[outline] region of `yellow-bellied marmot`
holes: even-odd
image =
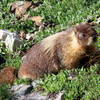
[[[55,34],[48,37],[44,39],[40,42],[34,45],[27,53],[24,57],[23,63],[22,64],[19,70],[18,76],[21,78],[25,78],[36,79],[42,76],[47,73],[55,73],[62,69],[70,69],[78,67],[81,65],[80,63],[82,59],[86,57],[91,55],[91,53],[95,52],[95,47],[94,43],[95,43],[97,38],[97,34],[96,32],[89,23],[82,23],[80,24],[75,26],[69,29]]]

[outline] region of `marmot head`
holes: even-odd
[[[93,28],[91,24],[87,23],[82,23],[80,24],[75,26],[76,33],[75,31],[75,33],[77,38],[80,45],[85,46],[89,46],[93,44],[97,41],[97,33],[94,28]]]

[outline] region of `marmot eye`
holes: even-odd
[[[79,39],[82,39],[87,38],[87,35],[83,33],[82,33],[80,34],[79,35]]]
[[[83,38],[84,37],[88,36],[86,34],[82,34]]]

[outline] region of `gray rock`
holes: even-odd
[[[36,86],[36,84],[34,85],[34,82],[37,82],[37,83],[39,82],[39,83],[42,81],[36,80],[34,82],[32,82],[33,86],[32,85],[25,85],[26,84],[14,85],[14,86],[12,86],[11,91],[13,94],[12,100],[65,100],[63,98],[64,91],[61,91],[57,93],[52,93],[52,94],[45,93],[45,91],[42,90],[42,91],[33,91],[33,86]]]
[[[5,30],[0,30],[0,40],[5,41],[5,40],[7,36],[7,34]]]
[[[34,88],[40,85],[42,82],[41,80],[34,80],[31,84]]]
[[[63,96],[64,92],[65,91],[60,91],[62,92],[57,93],[56,98],[53,100],[64,100]]]
[[[33,88],[31,85],[28,85],[23,84],[19,85],[16,85],[12,86],[11,91],[16,97],[18,96],[22,96],[27,94],[30,93]]]
[[[19,48],[22,43],[22,42],[19,38],[17,34],[15,32],[11,32],[7,30],[0,30],[0,39],[2,42],[3,40],[6,46],[6,48],[7,48],[11,51],[13,52],[14,51],[18,48]]]
[[[41,92],[33,92],[33,93],[26,95],[21,96],[16,99],[19,100],[48,100],[48,96],[47,95],[43,95],[43,93]],[[15,100],[14,98],[13,100]]]
[[[52,95],[45,93],[45,95],[43,91],[39,91],[37,92],[35,91],[29,94],[17,96],[16,94],[12,99],[13,100],[64,100],[63,97],[64,91],[58,92],[60,93],[56,93],[50,94]]]

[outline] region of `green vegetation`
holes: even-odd
[[[10,87],[8,84],[0,84],[0,100],[10,100],[11,96],[11,95],[8,90]]]
[[[31,33],[38,32],[37,37],[34,41],[34,43],[38,42],[44,38],[45,37],[49,36],[49,35],[67,28],[78,23],[84,22],[88,20],[89,18],[96,22],[98,17],[100,17],[100,0],[33,0],[31,1],[35,2],[41,1],[43,3],[39,6],[38,6],[36,10],[30,9],[26,12],[30,15],[33,16],[39,16],[43,17],[43,22],[46,23],[50,24],[43,29],[39,30],[39,28],[33,21],[29,20],[24,21],[17,19],[15,15],[10,10],[10,4],[18,0],[1,0],[0,3],[0,29],[7,29],[11,31],[16,31],[18,32],[22,30],[26,31],[27,33],[29,32]],[[68,71],[69,70],[63,71],[56,75],[50,75],[46,76],[43,80],[44,81],[42,85],[44,89],[48,92],[52,93],[53,92],[57,92],[62,90],[66,91],[65,92],[64,96],[65,100],[99,100],[100,98],[100,65],[95,65],[93,66],[92,66],[88,69],[84,69],[84,68]],[[27,41],[25,40],[21,48],[16,52],[14,53],[9,52],[1,42],[0,45],[0,52],[6,60],[6,63],[0,65],[0,69],[4,67],[5,66],[12,66],[18,68],[20,68],[19,67],[21,63],[21,57],[19,51],[23,50],[23,51],[31,47],[33,43],[33,41]],[[2,85],[4,86],[0,86],[0,100],[5,100],[11,95],[8,95],[8,91],[7,91],[9,87],[8,85]],[[68,79],[69,75],[72,71],[73,72],[77,73],[76,78],[71,80]],[[98,43],[97,44],[98,48],[100,48],[100,39],[98,39]],[[25,82],[25,81],[17,80],[16,83],[20,83]],[[100,28],[97,28],[96,26],[97,31],[100,32]],[[54,25],[51,24],[53,23]],[[100,27],[100,24],[98,24],[99,25]]]
[[[92,99],[98,100],[100,97],[100,75],[98,75],[98,71],[100,70],[99,66],[91,66],[91,68],[89,69],[84,69],[84,68],[68,71],[69,70],[63,71],[62,71],[57,75],[50,75],[46,76],[46,77],[43,81],[43,82],[42,86],[44,87],[46,91],[51,93],[56,92],[63,91],[66,93],[64,94],[65,100],[94,100]],[[70,78],[70,74],[73,73],[73,71],[75,75],[76,74],[73,78]]]

